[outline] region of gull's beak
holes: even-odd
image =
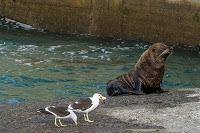
[[[102,103],[105,103],[106,99],[106,97],[102,96],[101,95],[100,100],[102,100]]]

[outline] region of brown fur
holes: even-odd
[[[159,87],[161,82],[162,82],[164,74],[165,68],[165,63],[166,57],[163,58],[162,55],[160,58],[160,56],[164,51],[162,50],[165,50],[165,53],[169,55],[171,52],[170,48],[162,43],[157,43],[153,45],[143,53],[138,61],[135,66],[135,70],[137,74],[138,73],[142,79],[144,84],[147,86],[154,87]]]
[[[172,48],[169,47],[163,43],[156,43],[151,46],[143,53],[138,61],[135,66],[135,70],[130,71],[126,74],[120,76],[115,79],[108,82],[107,89],[108,95],[111,95],[111,93],[120,93],[115,95],[126,94],[135,94],[133,93],[139,94],[146,93],[150,93],[158,91],[161,91],[160,85],[163,79],[165,68],[165,63],[166,59],[170,54],[172,52]]]

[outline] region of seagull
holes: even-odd
[[[46,114],[50,114],[55,116],[55,123],[54,121],[55,126],[59,127],[61,126],[66,126],[68,125],[64,125],[61,123],[61,119],[71,118],[75,123],[77,126],[77,117],[75,113],[71,110],[65,107],[57,107],[53,106],[49,106],[38,110],[37,112],[45,113]],[[60,124],[60,126],[57,124],[57,118]]]
[[[70,109],[77,112],[82,113],[84,113],[84,120],[88,122],[93,122],[95,121],[91,121],[89,118],[88,113],[92,111],[98,107],[100,100],[105,101],[106,99],[107,98],[103,96],[100,94],[96,93],[92,96],[94,97],[82,98],[73,103],[68,106],[68,109]]]

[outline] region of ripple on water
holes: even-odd
[[[193,74],[193,71],[195,71],[191,69],[187,69],[182,72],[188,74]]]
[[[8,84],[16,87],[31,87],[35,85],[33,84],[44,83],[55,83],[56,81],[49,80],[38,78],[33,78],[25,76],[21,75],[23,76],[18,76],[6,75],[2,75],[0,78],[0,82],[4,84]]]
[[[71,90],[69,91],[65,91],[64,94],[65,94],[73,96],[84,96],[84,94],[80,91]]]
[[[49,100],[48,97],[52,97],[56,99],[61,96],[66,97],[73,95],[77,97],[89,95],[96,92],[104,94],[106,93],[106,83],[110,80],[132,69],[134,65],[144,50],[148,48],[149,46],[142,42],[128,42],[123,40],[115,41],[99,41],[95,39],[85,38],[81,39],[81,38],[72,37],[46,34],[18,33],[13,32],[9,33],[0,31],[1,35],[0,42],[0,60],[2,66],[0,70],[0,86],[1,84],[0,93],[0,102],[11,100],[9,103],[14,103],[23,102],[23,100],[30,102],[32,99],[40,101]],[[162,87],[165,89],[193,87],[199,87],[200,72],[199,65],[200,67],[199,54],[194,54],[194,52],[190,52],[187,53],[181,49],[178,52],[176,49],[167,61],[166,67],[166,71]]]
[[[15,105],[25,102],[25,99],[19,98],[11,98],[13,99],[9,99],[7,102],[8,104]]]
[[[52,80],[39,78],[35,78],[22,75],[18,76],[6,75],[2,75],[0,78],[0,84],[6,84],[11,85],[17,87],[33,87],[35,85],[44,84],[44,83],[48,84],[51,83],[66,82],[74,82],[78,80],[70,79],[60,79]]]
[[[30,85],[24,82],[18,78],[10,75],[2,75],[0,78],[0,83],[3,84],[7,84],[17,87],[32,87]]]
[[[83,72],[92,72],[96,70],[98,68],[95,67],[90,66],[86,67],[80,67],[80,71]]]

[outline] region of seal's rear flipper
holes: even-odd
[[[134,94],[141,95],[144,93],[142,92],[137,90],[135,91],[131,90],[128,88],[124,88],[122,84],[119,83],[121,82],[113,82],[113,83],[108,85],[107,88],[107,94],[110,96],[126,95],[133,95]]]
[[[109,96],[116,96],[124,94],[129,94],[129,91],[128,93],[126,89],[123,89],[122,85],[118,80],[114,80],[112,81],[107,84],[107,89],[106,87],[107,93]]]
[[[141,91],[133,91],[133,94],[138,95],[144,95],[145,93]]]
[[[141,83],[139,79],[134,82],[136,82],[135,86],[132,86],[132,88],[127,88],[127,86],[122,83],[124,82],[119,82],[121,81],[115,79],[115,80],[112,81],[107,84],[107,94],[110,96],[126,95],[128,94],[129,95],[134,95],[132,94],[138,95],[142,95],[144,94],[143,90],[142,86],[143,87],[142,81]]]
[[[117,96],[122,94],[119,88],[114,88],[112,87],[108,88],[107,86],[107,94],[110,96]]]
[[[157,92],[155,93],[165,93],[170,91],[159,89],[155,91]]]

